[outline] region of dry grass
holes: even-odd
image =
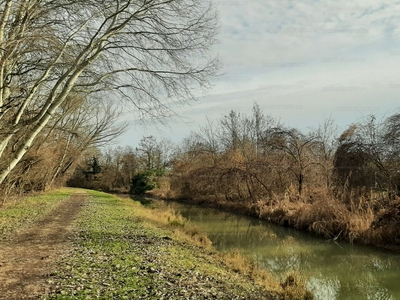
[[[222,254],[222,259],[227,266],[236,272],[247,275],[258,284],[263,286],[268,290],[277,292],[283,295],[284,299],[301,300],[313,299],[312,293],[306,289],[306,282],[302,276],[297,272],[288,273],[281,282],[280,282],[275,278],[266,270],[260,269],[250,260],[244,256],[238,251],[235,250],[229,253]]]
[[[167,187],[156,188],[152,190],[147,192],[147,194],[151,195],[153,197],[160,199],[173,199],[178,198],[178,194],[174,191],[169,188],[169,186]]]
[[[278,224],[308,231],[316,234],[325,238],[335,240],[339,239],[347,241],[351,243],[357,242],[358,243],[376,245],[400,245],[400,231],[397,226],[392,226],[388,224],[380,224],[383,226],[372,226],[380,219],[387,219],[398,220],[400,224],[400,207],[395,208],[397,203],[386,205],[387,209],[382,209],[384,205],[375,194],[361,189],[361,191],[352,192],[345,197],[341,193],[339,198],[334,196],[329,190],[320,190],[308,191],[309,196],[295,199],[289,194],[279,199],[275,194],[274,200],[258,201],[257,206],[260,218],[265,219]],[[380,208],[381,213],[377,212],[376,208]],[[344,197],[346,201],[339,199]],[[382,198],[384,202],[387,199]]]
[[[376,215],[371,225],[371,229],[367,232],[366,236],[372,243],[384,246],[385,247],[393,249],[398,250],[400,249],[400,198],[391,202],[385,209],[381,209]]]
[[[286,276],[285,280],[281,283],[281,286],[284,292],[284,299],[303,300],[309,300],[313,299],[313,296],[311,292],[306,290],[306,282],[304,278],[300,273],[296,272],[291,272],[286,275]]]
[[[323,188],[305,188],[303,195],[299,196],[295,186],[290,186],[281,194],[272,193],[270,198],[254,201],[228,201],[221,193],[210,196],[199,196],[192,198],[191,202],[243,213],[261,218],[279,225],[291,227],[301,230],[308,231],[327,239],[342,240],[352,243],[359,243],[377,245],[388,244],[400,244],[400,232],[398,235],[396,227],[390,228],[387,224],[380,228],[372,228],[371,224],[380,218],[378,212],[386,211],[383,207],[388,207],[387,198],[384,193],[374,191],[363,188],[348,190],[344,188],[334,190]],[[170,189],[155,190],[153,194],[164,198],[177,199]],[[400,214],[396,220],[400,220]]]
[[[329,189],[306,189],[300,198],[295,187],[291,186],[282,194],[272,194],[271,198],[255,201],[228,201],[221,195],[215,195],[207,197],[196,197],[190,201],[213,207],[236,211],[258,217],[280,225],[311,232],[326,239],[343,240],[348,242],[375,245],[395,245],[400,247],[400,226],[386,224],[378,228],[372,228],[372,224],[379,219],[382,212],[386,212],[385,218],[391,218],[400,221],[400,206],[397,211],[390,204],[384,194],[363,188],[347,191],[345,189],[333,191]],[[391,206],[392,213],[387,213]],[[168,195],[169,190],[163,192]]]
[[[198,246],[206,248],[211,248],[212,243],[206,235],[200,232],[198,228],[192,225],[185,219],[181,215],[176,213],[172,208],[156,209],[158,208],[148,208],[143,206],[139,203],[131,200],[125,199],[120,199],[127,202],[127,204],[135,206],[135,217],[148,222],[148,223],[155,224],[160,227],[174,231],[175,235],[185,240],[189,240],[194,243]]]
[[[372,210],[360,208],[354,209],[346,207],[347,206],[331,196],[326,195],[325,197],[312,198],[312,201],[308,200],[308,202],[300,200],[293,202],[287,199],[277,202],[273,205],[269,205],[262,201],[258,202],[259,217],[268,220],[278,224],[312,232],[325,238],[332,239],[343,239],[352,242],[363,237],[370,227],[374,219],[374,214]]]
[[[311,295],[306,289],[304,282],[300,280],[300,276],[296,276],[295,284],[289,285],[284,284],[288,279],[284,279],[283,283],[280,282],[270,273],[266,270],[260,269],[251,261],[237,251],[229,253],[223,253],[219,254],[225,265],[236,272],[250,277],[256,283],[263,286],[268,290],[276,292],[285,297],[284,299],[312,299]],[[183,240],[188,240],[198,246],[211,250],[212,244],[208,237],[204,234],[196,227],[191,224],[171,208],[165,209],[150,209],[143,206],[136,202],[126,200],[131,205],[135,205],[135,217],[145,222],[149,222],[158,226],[172,230],[177,237]]]

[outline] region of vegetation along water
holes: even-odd
[[[312,291],[316,299],[333,300],[356,299],[400,299],[400,287],[399,283],[400,271],[400,255],[395,253],[370,247],[353,245],[346,243],[318,238],[309,234],[288,228],[271,224],[264,221],[227,212],[223,212],[213,209],[173,202],[169,202],[158,205],[168,205],[181,214],[202,231],[206,233],[213,243],[213,247],[226,252],[237,251],[250,257],[259,267],[270,270],[279,278],[291,271],[299,271],[306,279],[308,289]]]

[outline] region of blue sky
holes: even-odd
[[[182,117],[168,120],[169,126],[138,125],[132,117],[129,121],[132,125],[127,133],[118,140],[121,145],[136,146],[142,136],[170,137],[176,143],[205,123],[207,117],[211,119],[218,119],[232,109],[245,113],[250,113],[253,103],[257,102],[265,114],[270,114],[289,126],[298,128],[304,131],[311,127],[317,127],[325,118],[332,117],[341,129],[373,113],[379,116],[389,115],[400,108],[400,1],[395,0],[383,1],[375,0],[351,1],[337,0],[333,1],[289,0],[214,0],[219,12],[221,30],[213,52],[219,56],[223,64],[221,72],[225,74],[218,78],[212,90],[205,96],[200,96],[197,101],[189,106],[178,108],[176,112]]]

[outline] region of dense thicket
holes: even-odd
[[[332,184],[332,177],[333,163],[336,139],[331,133],[335,129],[333,124],[330,120],[322,127],[312,132],[305,134],[294,128],[288,128],[278,122],[272,116],[265,116],[259,107],[255,105],[251,116],[246,115],[233,111],[215,123],[210,122],[185,140],[181,148],[180,157],[176,159],[173,170],[172,184],[175,191],[182,191],[184,197],[213,197],[217,196],[228,201],[237,201],[254,203],[261,199],[271,198],[275,195],[287,195],[289,190],[293,191],[295,197],[303,194],[305,189],[312,187],[319,188],[330,188]]]
[[[233,111],[218,121],[210,121],[197,132],[191,134],[181,145],[179,155],[175,158],[170,177],[170,191],[160,193],[168,197],[189,199],[196,202],[231,208],[279,223],[315,232],[329,238],[342,238],[352,241],[358,240],[365,242],[400,245],[399,215],[400,207],[396,199],[400,192],[400,141],[399,136],[400,114],[396,113],[379,123],[373,115],[364,121],[350,126],[341,135],[332,120],[328,120],[317,128],[304,133],[295,128],[288,128],[270,116],[265,116],[256,104],[251,115],[247,115]],[[386,216],[391,216],[384,227],[376,226],[385,220]]]

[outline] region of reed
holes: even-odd
[[[400,222],[400,204],[394,200],[390,200],[387,192],[370,189],[365,187],[349,188],[346,183],[342,186],[331,188],[304,187],[301,197],[294,185],[290,185],[282,192],[272,192],[267,196],[260,198],[239,199],[226,197],[225,193],[203,194],[195,194],[187,200],[193,203],[243,213],[264,219],[276,224],[310,232],[327,239],[346,241],[352,243],[366,244],[394,248],[400,248]],[[163,190],[156,190],[155,194],[167,199],[178,199],[180,194],[170,188]],[[379,220],[392,220],[389,222],[383,222]]]
[[[300,300],[306,300],[313,299],[313,296],[311,292],[307,290],[305,278],[301,276],[299,272],[292,272],[283,277],[282,281],[277,280],[274,276],[265,269],[261,269],[237,250],[232,250],[231,252],[223,254],[221,258],[225,265],[232,269],[234,271],[248,276],[258,284],[262,285],[268,290],[276,292],[282,295],[283,299]]]

